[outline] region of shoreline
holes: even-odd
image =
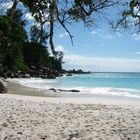
[[[11,87],[9,87],[10,91],[10,94],[0,94],[0,140],[13,140],[17,139],[22,140],[67,140],[83,140],[81,139],[90,140],[96,140],[103,139],[112,140],[127,139],[131,139],[140,140],[140,102],[135,100],[116,100],[99,98],[73,98],[51,97],[27,96],[26,94],[30,92],[30,95],[34,95],[42,91],[37,91],[33,88],[29,88],[13,83],[9,83]]]
[[[90,104],[98,104],[115,105],[133,105],[140,106],[140,99],[124,97],[122,97],[102,96],[104,95],[98,96],[95,95],[91,97],[64,97],[60,95],[59,94],[59,93],[56,94],[55,92],[48,90],[42,91],[44,90],[40,90],[33,88],[27,87],[17,83],[12,82],[8,82],[8,86],[9,92],[8,94],[2,94],[2,96],[8,97],[12,98],[11,97],[19,99],[27,100],[42,101],[46,101],[54,103],[60,103],[58,102],[67,103]],[[76,92],[75,94],[77,94]]]
[[[54,97],[73,98],[82,98],[80,97],[87,98],[107,98],[125,100],[125,99],[132,100],[140,100],[140,91],[139,89],[130,87],[131,88],[127,87],[124,86],[124,88],[116,86],[109,86],[103,87],[97,86],[90,87],[84,86],[84,84],[83,82],[83,86],[75,86],[77,85],[72,86],[63,84],[65,81],[65,77],[64,80],[59,79],[55,80],[47,80],[39,78],[34,78],[28,79],[23,78],[19,79],[20,78],[17,78],[13,79],[7,79],[8,81],[16,83],[19,83],[18,86],[20,88],[19,92],[20,94],[24,94],[26,93],[21,93],[21,89],[27,90],[27,88],[34,89],[34,91],[39,91],[31,94],[30,92],[25,95],[27,95],[29,94],[33,96],[38,96],[38,92],[39,94],[39,96],[48,97]],[[60,85],[59,83],[60,81]],[[68,80],[69,82],[69,79]],[[26,86],[26,89],[25,88]]]

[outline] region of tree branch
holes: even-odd
[[[73,47],[73,37],[69,30],[67,28],[64,23],[64,21],[61,21],[60,17],[59,16],[59,12],[57,6],[56,8],[56,15],[59,22],[69,35],[72,45]]]

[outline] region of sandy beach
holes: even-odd
[[[14,84],[8,85],[10,94],[1,94],[0,97],[0,140],[38,140],[42,139],[47,140],[105,140],[140,140],[140,104],[139,100],[121,100],[117,99],[117,100],[98,98],[92,99],[76,98],[78,99],[67,98],[53,97],[49,97],[27,96],[28,94],[33,95],[38,91],[18,85]],[[20,93],[18,92],[21,88]],[[12,94],[15,92],[17,94]],[[19,93],[20,95],[16,95]]]

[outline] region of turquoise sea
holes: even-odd
[[[97,96],[104,96],[123,97],[127,97],[140,99],[140,73],[117,73],[101,72],[103,73],[97,72],[94,73],[88,74],[79,74],[71,76],[66,76],[60,77],[56,79],[51,80],[45,79],[34,78],[28,79],[23,79],[17,80],[19,83],[25,86],[37,88],[41,90],[49,89],[51,88],[68,90],[75,89],[81,91],[78,93],[73,93],[69,92],[63,93],[57,93],[58,95],[65,96],[73,96],[77,97],[82,96],[91,97],[96,95]]]

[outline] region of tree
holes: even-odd
[[[16,22],[11,20],[9,17],[5,16],[0,16],[0,45],[0,62],[4,67],[6,69],[13,70],[11,71],[16,71],[20,69],[21,70],[25,70],[26,68],[26,67],[23,60],[22,50],[23,44],[27,38],[25,30]],[[9,32],[9,23],[10,21],[10,26],[12,27]]]
[[[140,1],[138,0],[132,0],[128,1],[122,1],[121,6],[120,4],[121,8],[118,18],[116,19],[118,20],[116,20],[111,21],[110,19],[110,25],[111,23],[112,27],[115,31],[118,30],[119,30],[119,31],[123,29],[125,30],[132,31],[134,33],[139,33],[140,31]]]
[[[24,46],[23,51],[24,60],[29,67],[34,66],[38,68],[42,66],[48,66],[49,60],[49,54],[47,49],[46,46],[44,46],[38,43],[34,42],[26,42]]]
[[[20,9],[16,9],[14,13],[13,12],[13,16],[12,19],[20,25],[21,25],[22,29],[23,28],[26,26],[27,20],[24,19],[24,21],[22,17],[23,15],[22,11]],[[8,10],[7,13],[8,16],[10,11],[10,10]]]
[[[14,71],[21,70],[25,71],[29,68],[25,65],[24,61],[23,56],[23,43],[27,41],[27,37],[26,32],[24,28],[25,24],[26,26],[26,21],[22,19],[23,13],[18,9],[13,12],[13,16],[12,18],[8,16],[4,15],[1,15],[0,18],[0,54],[0,62],[3,66],[5,70],[9,70]],[[10,10],[8,10],[7,13],[7,15],[10,15]]]
[[[56,51],[55,50],[53,38],[54,34],[54,30],[56,23],[58,26],[58,24],[63,28],[64,28],[69,35],[72,43],[73,45],[73,41],[72,39],[73,37],[67,27],[67,23],[70,23],[74,21],[77,22],[81,22],[81,21],[87,26],[93,25],[94,21],[94,15],[98,14],[102,14],[104,13],[103,10],[118,3],[118,0],[75,0],[71,1],[65,0],[36,0],[32,1],[28,0],[19,0],[27,7],[28,7],[33,16],[40,27],[39,26],[40,32],[40,36],[47,25],[48,29],[48,37],[50,46],[53,54],[56,55],[57,55]],[[10,8],[10,12],[9,16],[12,18],[15,10],[18,3],[18,0],[14,0],[13,2],[13,6]]]
[[[103,11],[106,9],[115,5],[115,6],[119,6],[120,10],[120,14],[116,21],[116,14],[115,16],[115,20],[112,21],[109,17],[109,21],[113,28],[114,30],[119,29],[123,27],[123,29],[129,29],[135,32],[139,32],[140,30],[140,1],[138,0],[129,0],[127,1],[121,0],[74,0],[70,1],[66,0],[36,0],[32,1],[26,0],[13,0],[13,4],[11,8],[10,7],[9,17],[13,18],[13,14],[16,9],[18,2],[21,2],[29,9],[39,26],[40,35],[42,35],[43,31],[47,25],[48,38],[47,38],[51,48],[53,54],[56,54],[54,45],[53,38],[55,31],[55,25],[59,25],[67,31],[70,37],[72,44],[73,42],[72,37],[73,39],[73,37],[67,27],[67,23],[70,23],[74,21],[77,22],[83,22],[85,26],[90,26],[94,24],[96,20],[97,15],[102,15],[107,18],[107,14]],[[0,0],[5,2],[7,0]],[[115,7],[113,10],[116,11]]]
[[[40,27],[36,26],[38,25],[33,25],[31,28],[30,34],[31,38],[31,42],[33,42],[38,43],[42,45],[46,45],[48,37],[48,33],[45,31],[46,30],[42,28],[41,30]]]

